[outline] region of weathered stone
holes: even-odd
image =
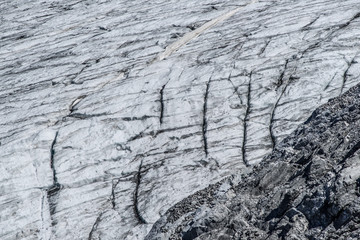
[[[235,187],[235,196],[224,204],[224,198],[220,198],[215,194],[206,197],[205,201],[211,204],[197,206],[191,211],[187,212],[190,218],[178,218],[184,220],[173,223],[169,220],[177,208],[182,208],[182,204],[177,204],[156,223],[146,239],[165,239],[158,230],[165,226],[168,232],[172,232],[174,238],[191,239],[259,239],[351,239],[360,235],[360,229],[356,228],[359,222],[360,210],[359,190],[358,185],[360,161],[360,156],[358,144],[360,136],[356,133],[360,131],[360,85],[356,85],[342,96],[331,100],[326,104],[316,110],[309,119],[283,141],[275,147],[274,151]],[[347,119],[343,118],[334,123],[333,116],[345,116],[351,113],[352,117]],[[214,221],[219,208],[223,209],[220,220]],[[306,163],[298,161],[307,156]],[[230,235],[223,235],[231,228]],[[305,143],[301,148],[298,143]],[[194,196],[189,196],[187,202]],[[175,231],[181,228],[181,232]],[[205,206],[206,212],[202,210]]]

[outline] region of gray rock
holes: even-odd
[[[360,234],[360,152],[360,134],[360,85],[356,85],[342,96],[331,100],[326,104],[317,109],[305,123],[301,125],[275,148],[272,154],[266,158],[237,184],[232,186],[233,194],[229,196],[221,190],[221,186],[232,182],[231,178],[222,183],[213,186],[218,189],[218,194],[201,195],[203,204],[191,204],[198,201],[198,194],[186,198],[186,210],[183,203],[176,204],[155,224],[146,239],[167,239],[162,231],[172,235],[168,239],[357,239]],[[213,187],[201,191],[214,192]]]

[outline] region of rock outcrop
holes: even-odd
[[[156,223],[146,239],[202,239],[346,239],[359,239],[360,232],[360,150],[360,84],[341,97],[333,99],[315,111],[307,121],[296,129],[296,131],[282,141],[264,161],[253,169],[251,173],[242,177],[240,181],[233,177],[222,181],[196,193],[169,209],[167,213]]]

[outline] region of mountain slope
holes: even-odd
[[[321,0],[241,1],[137,1],[92,0],[88,1],[23,1],[5,1],[0,7],[0,21],[2,28],[0,35],[0,126],[0,239],[143,239],[158,219],[173,205],[198,191],[231,175],[249,172],[318,107],[357,84],[359,78],[360,0],[350,0],[338,2]]]

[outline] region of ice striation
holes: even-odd
[[[347,91],[358,83],[360,50],[360,0],[334,1],[321,0],[242,1],[160,1],[28,1],[4,1],[0,6],[0,21],[2,28],[0,36],[0,114],[0,239],[143,239],[151,236],[172,207],[208,187],[219,186],[231,176],[261,173],[266,167],[255,168],[264,158],[266,163],[303,122],[320,106]],[[283,201],[279,195],[273,202],[258,203],[264,208],[270,208]],[[216,209],[210,209],[228,218],[228,210],[215,203]],[[291,187],[280,190],[291,200],[284,200],[287,207],[295,197],[284,192]],[[264,226],[258,227],[260,236],[269,228],[264,221]],[[343,152],[348,159],[357,154],[355,148],[348,156]],[[272,223],[274,234],[281,223]],[[190,203],[183,208],[194,209]],[[269,221],[279,217],[276,213]]]

